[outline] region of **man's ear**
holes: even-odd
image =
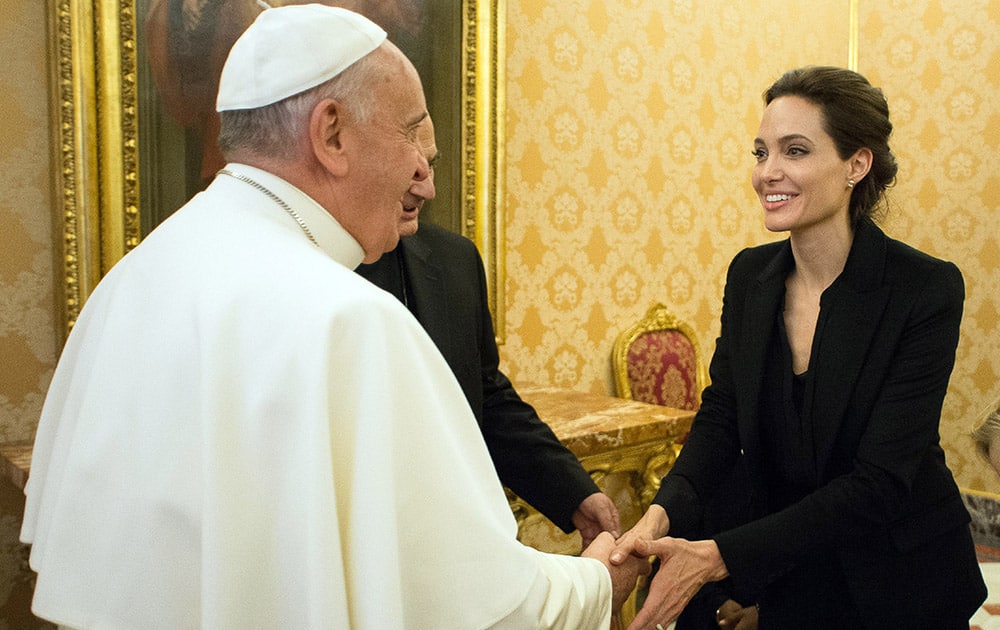
[[[343,106],[331,99],[324,99],[315,105],[311,113],[309,124],[309,138],[313,152],[319,162],[334,175],[346,175],[348,165],[344,142],[344,127]]]

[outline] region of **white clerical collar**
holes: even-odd
[[[249,179],[267,192],[276,196],[290,208],[285,211],[290,213],[292,219],[299,223],[304,235],[335,260],[351,269],[355,269],[364,259],[364,250],[358,242],[331,214],[305,193],[285,180],[267,171],[241,163],[229,163],[223,170],[226,174],[245,181]],[[283,205],[276,200],[276,208]]]

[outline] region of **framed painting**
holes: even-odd
[[[159,223],[205,185],[222,165],[213,141],[218,126],[214,111],[214,93],[228,47],[261,9],[256,0],[49,0],[54,50],[53,75],[57,189],[61,191],[61,221],[57,222],[61,246],[60,299],[66,332],[72,327],[86,298],[103,275]],[[365,13],[384,28],[419,70],[435,126],[441,158],[435,168],[438,196],[425,206],[421,218],[467,236],[478,245],[486,267],[490,302],[499,340],[504,338],[502,164],[504,0],[358,0],[351,2],[328,1]],[[301,0],[271,0],[272,7]]]

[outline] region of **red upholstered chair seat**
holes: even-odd
[[[698,409],[700,392],[697,377],[697,358],[692,341],[676,330],[660,330],[643,333],[629,347],[627,355],[627,372],[633,399],[645,402],[683,409]]]
[[[661,304],[654,304],[640,320],[620,333],[615,342],[612,354],[612,364],[618,396],[681,409],[699,409],[702,389],[707,385],[707,376],[694,331],[684,322],[678,319]]]

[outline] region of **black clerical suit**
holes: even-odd
[[[359,266],[358,273],[400,298],[414,314],[439,349],[456,376],[478,421],[501,482],[568,533],[573,530],[572,515],[582,501],[599,490],[574,455],[563,446],[531,406],[521,400],[508,379],[499,369],[499,358],[487,297],[484,268],[478,251],[472,241],[431,224],[420,225],[416,234],[402,238],[398,247],[373,264]]]
[[[793,405],[761,385],[781,381],[784,366],[775,366],[785,281],[794,264],[788,240],[744,250],[731,262],[724,295],[721,332],[710,367],[711,381],[680,456],[654,499],[669,513],[672,532],[697,531],[708,489],[736,463],[749,475],[743,506],[751,521],[713,536],[736,586],[760,595],[760,628],[830,628],[819,608],[852,607],[852,628],[961,628],[987,595],[968,528],[969,517],[939,444],[940,413],[954,363],[965,294],[961,272],[952,264],[932,258],[886,236],[878,227],[868,221],[858,228],[843,272],[822,296],[807,376],[799,393],[803,424],[795,442],[781,443]],[[796,470],[801,476],[792,480],[782,470]]]

